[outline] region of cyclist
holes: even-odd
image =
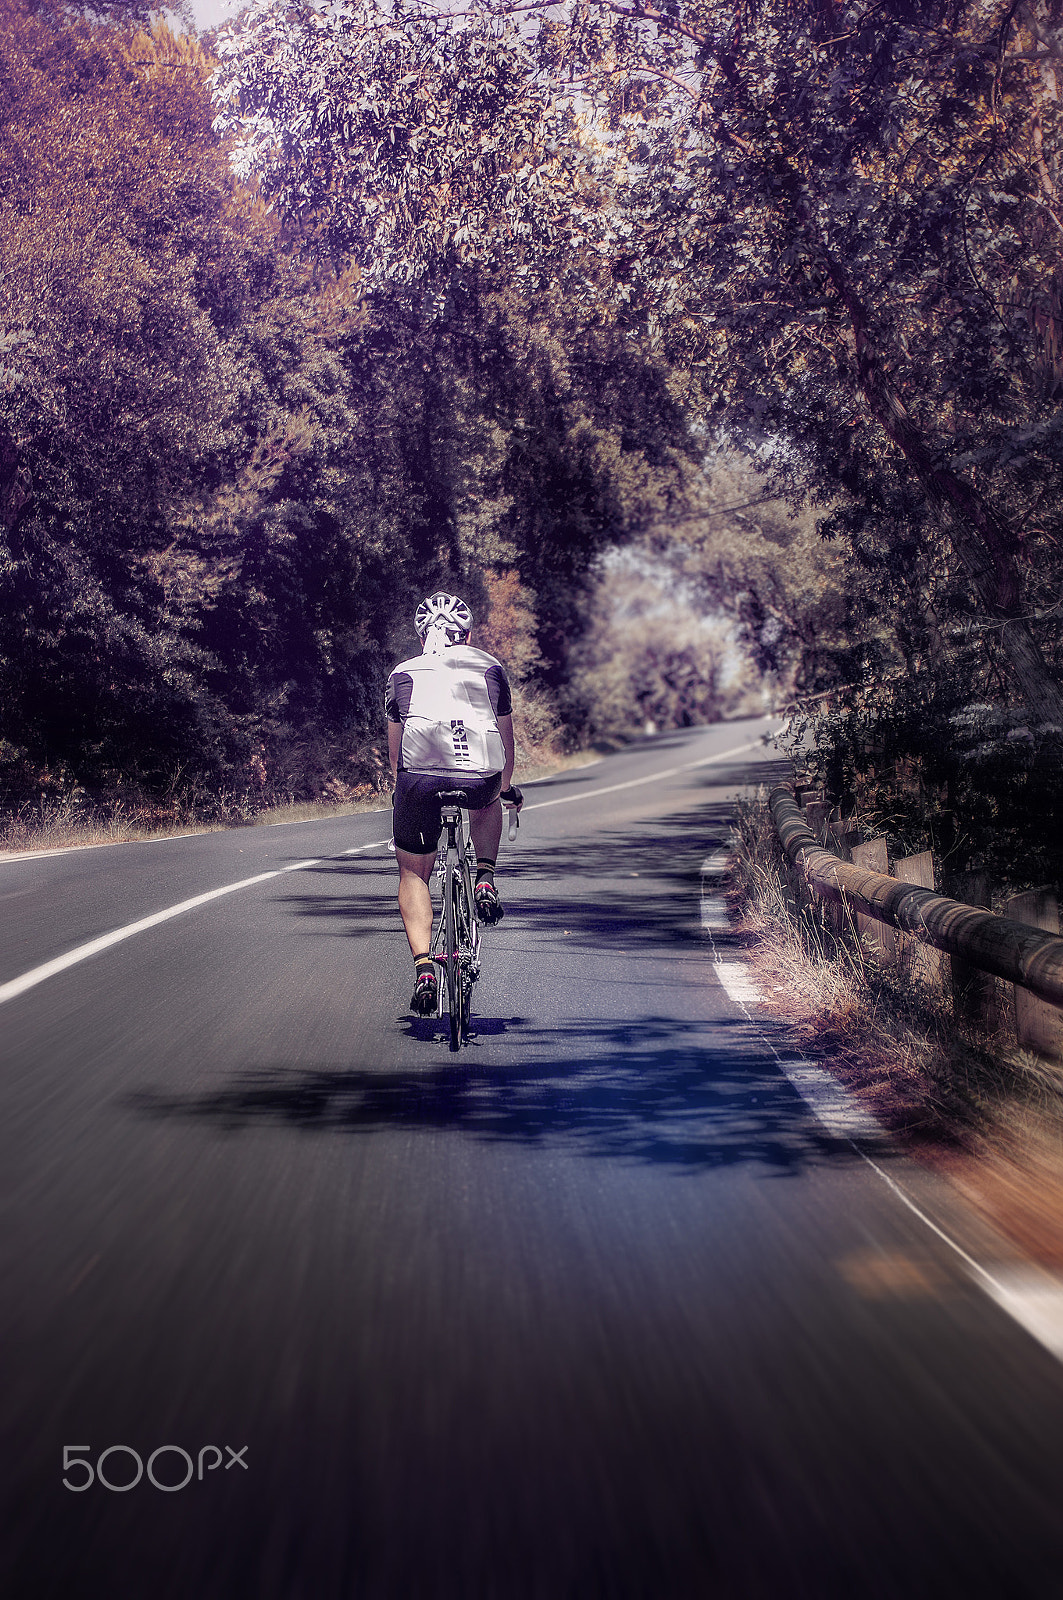
[[[463,599],[439,591],[421,602],[414,618],[423,653],[398,664],[389,676],[385,698],[391,764],[394,777],[394,843],[400,873],[399,906],[415,966],[415,987],[410,1009],[425,1016],[436,1010],[438,985],[430,952],[433,912],[429,883],[442,827],[440,792],[460,788],[466,793],[472,841],[477,857],[474,897],[481,922],[498,923],[504,913],[493,879],[502,829],[502,801],[519,812],[524,796],[512,783],[515,754],[510,687],[500,662],[469,643],[474,617]]]

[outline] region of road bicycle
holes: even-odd
[[[437,1017],[449,1016],[449,1048],[453,1053],[468,1043],[472,987],[481,973],[480,924],[476,909],[472,868],[474,864],[462,806],[469,799],[465,791],[458,789],[439,793],[445,842],[439,850],[435,871],[440,881],[442,905],[430,952],[438,970]],[[515,810],[510,814],[509,839],[515,838],[518,824]]]
[[[431,950],[432,957],[438,969],[437,1017],[448,1013],[450,1029],[449,1046],[454,1053],[468,1042],[472,986],[481,975],[480,926],[476,911],[472,875],[472,860],[462,808],[468,797],[462,789],[440,793],[441,813],[445,842],[438,855],[436,870],[440,880],[442,907]]]

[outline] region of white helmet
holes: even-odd
[[[463,636],[469,632],[473,625],[473,616],[468,606],[459,597],[443,592],[438,592],[425,599],[419,606],[415,615],[415,624],[418,635],[423,641],[430,630],[437,627],[443,628],[449,636],[453,634]]]

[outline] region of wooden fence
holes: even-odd
[[[790,789],[775,788],[768,797],[773,819],[786,854],[799,870],[811,894],[837,908],[836,924],[851,918],[861,940],[885,962],[902,962],[926,982],[943,985],[951,979],[958,1006],[995,1031],[1004,1018],[999,996],[982,975],[994,976],[1013,987],[1010,1008],[1019,1042],[1050,1055],[1063,1056],[1063,948],[1055,893],[1046,889],[1011,898],[1006,916],[935,893],[933,863],[929,852],[897,860],[890,875],[885,838],[860,842],[840,824],[830,822],[830,807],[819,797],[799,807]],[[971,873],[971,900],[986,899],[984,880]],[[950,976],[944,956],[952,958]]]

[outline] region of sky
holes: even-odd
[[[238,9],[243,0],[191,0],[191,9],[198,28],[203,31],[216,26],[233,15]]]

